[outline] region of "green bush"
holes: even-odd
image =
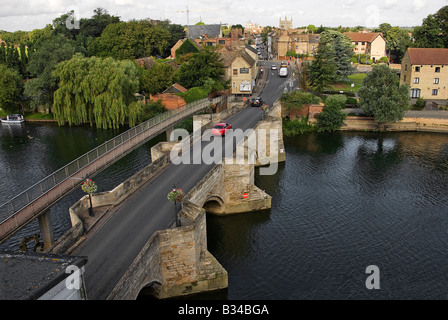
[[[285,119],[283,121],[283,134],[288,137],[291,137],[310,132],[316,131],[316,127],[311,124],[308,123],[308,118],[306,117],[302,117],[302,118],[293,120]]]
[[[179,93],[178,95],[184,99],[186,103],[190,103],[199,100],[203,99],[208,97],[208,91],[206,88],[202,87],[194,87],[184,93]]]
[[[341,110],[345,105],[347,98],[343,95],[336,95],[327,97],[323,111],[317,117],[317,127],[319,132],[328,131],[332,132],[340,129],[346,117],[345,113]]]

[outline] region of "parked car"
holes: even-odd
[[[228,131],[233,127],[229,124],[225,123],[216,123],[212,130],[212,135],[217,135],[222,136],[226,135],[227,131]]]
[[[255,98],[252,98],[250,102],[252,107],[261,107],[263,104],[263,102],[261,98],[259,97]]]

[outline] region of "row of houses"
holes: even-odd
[[[268,50],[273,56],[279,60],[284,60],[289,59],[288,53],[294,53],[298,55],[308,55],[312,56],[317,50],[320,42],[320,34],[307,33],[306,30],[298,29],[292,29],[288,30],[278,30],[271,33],[268,40]],[[387,43],[384,37],[381,33],[365,32],[359,32],[357,33],[345,33],[351,40],[355,54],[364,54],[370,57],[375,62],[379,61],[382,57],[387,57],[386,48]]]

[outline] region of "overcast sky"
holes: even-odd
[[[55,18],[73,9],[78,18],[90,18],[93,14],[93,10],[98,7],[104,8],[111,14],[119,16],[123,21],[147,18],[169,20],[173,23],[186,24],[187,20],[186,7],[190,10],[189,18],[191,25],[201,21],[207,24],[221,23],[226,24],[240,24],[244,25],[249,21],[264,26],[278,26],[280,17],[292,18],[294,27],[309,25],[336,27],[340,25],[352,27],[360,25],[370,27],[375,27],[382,23],[387,22],[394,26],[410,26],[421,25],[423,18],[448,4],[448,0],[336,0],[285,0],[279,1],[265,0],[115,0],[0,0],[0,30],[13,31],[21,30],[28,31],[39,28],[43,28]]]

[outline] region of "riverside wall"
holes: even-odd
[[[373,118],[367,117],[348,116],[345,120],[343,125],[341,128],[342,131],[391,131],[389,132],[398,131],[409,131],[432,132],[437,132],[448,133],[448,119],[442,118],[420,117],[406,117],[397,122],[390,122],[382,124],[375,122]]]

